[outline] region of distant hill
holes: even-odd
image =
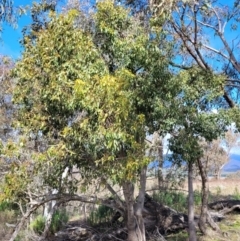
[[[221,170],[224,172],[233,172],[240,171],[240,154],[231,154],[230,157],[230,161],[224,165],[223,169]],[[169,160],[171,156],[171,154],[167,154],[169,155],[164,155],[164,163],[163,167],[166,168],[170,167],[171,166],[171,162]],[[149,164],[149,168],[153,168],[153,169],[158,167],[158,160],[154,161]]]
[[[223,170],[225,172],[235,172],[240,170],[240,155],[236,154],[231,154],[230,157],[230,161],[226,164],[224,165]]]

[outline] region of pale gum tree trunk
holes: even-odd
[[[141,171],[140,178],[140,186],[139,193],[136,204],[135,202],[134,193],[134,186],[132,182],[128,181],[124,182],[123,185],[123,191],[127,207],[127,221],[128,237],[127,241],[146,241],[145,228],[144,222],[142,214],[143,209],[144,205],[145,192],[146,184],[146,173],[147,167],[143,167]]]
[[[53,206],[48,214],[47,219],[46,217],[45,227],[43,232],[41,236],[38,241],[45,241],[49,234],[49,232],[52,221],[53,216],[58,206],[57,202],[56,204],[55,202],[54,206]]]
[[[193,164],[194,163],[190,162],[188,164],[188,227],[189,241],[197,241],[195,225],[194,218],[194,199],[193,182]]]

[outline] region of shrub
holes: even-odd
[[[107,222],[111,221],[111,220],[113,213],[113,209],[109,207],[102,205],[100,205],[97,209],[91,212],[88,219],[88,222],[92,225],[101,224],[99,223]]]
[[[7,201],[3,201],[1,202],[0,203],[0,212],[8,210],[17,210],[19,209],[17,204],[12,203]]]
[[[61,210],[57,210],[54,214],[52,220],[50,228],[50,232],[54,234],[55,233],[60,230],[63,226],[64,225],[68,222],[69,218],[66,212],[66,211]]]
[[[196,206],[200,206],[202,201],[201,191],[197,190],[195,190],[194,193],[194,203]]]
[[[30,227],[34,232],[40,235],[43,233],[45,225],[45,218],[41,215],[39,215],[31,222]]]
[[[240,200],[240,193],[237,187],[235,187],[233,195],[233,198],[237,200]]]
[[[186,210],[187,206],[187,196],[182,192],[173,191],[169,191],[165,190],[167,191],[158,191],[153,193],[153,199],[158,202],[162,203],[168,206],[172,207],[178,211],[182,212]]]
[[[52,220],[49,231],[53,234],[60,230],[63,226],[65,224],[68,222],[68,216],[65,211],[59,210],[57,210],[54,214],[52,218]],[[43,233],[45,226],[46,219],[42,215],[38,215],[33,221],[30,225],[31,229],[36,233],[40,235]]]

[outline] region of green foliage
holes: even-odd
[[[194,193],[194,203],[196,206],[200,206],[202,201],[202,196],[201,191],[197,190],[195,190]]]
[[[168,89],[168,83],[171,78],[167,66],[167,60],[160,48],[157,40],[150,39],[144,29],[129,13],[124,7],[115,5],[112,1],[105,1],[97,4],[97,9],[94,19],[96,28],[94,36],[77,27],[75,21],[79,13],[75,11],[69,11],[67,15],[51,13],[47,27],[35,33],[34,42],[25,35],[23,58],[17,63],[14,74],[18,81],[14,97],[14,102],[19,105],[18,126],[27,133],[41,133],[47,138],[49,146],[46,151],[35,155],[35,172],[42,171],[46,183],[57,189],[61,189],[58,178],[66,167],[76,165],[86,178],[92,178],[103,173],[114,181],[120,183],[126,179],[135,181],[140,168],[148,163],[150,159],[145,157],[145,139],[146,131],[151,132],[159,128],[158,119],[166,120],[166,114],[171,110],[166,110],[161,98],[165,98],[167,92],[168,99],[173,96],[174,83]],[[46,170],[46,162],[50,169]],[[74,192],[74,186],[70,189]]]
[[[52,218],[52,220],[49,231],[53,234],[60,230],[68,221],[69,218],[66,212],[67,211],[57,210],[54,214]],[[30,224],[30,228],[36,233],[40,235],[43,233],[45,226],[46,219],[42,215],[38,215]]]
[[[40,235],[43,233],[45,226],[45,221],[46,221],[44,217],[42,215],[38,215],[30,224],[30,228],[36,233]]]
[[[202,138],[208,141],[216,139],[227,131],[227,127],[233,119],[230,115],[231,111],[224,108],[219,108],[217,113],[213,113],[212,109],[216,108],[219,99],[223,94],[222,86],[224,83],[225,76],[218,75],[208,70],[204,70],[195,66],[187,70],[183,70],[174,77],[180,79],[179,84],[179,94],[176,103],[179,109],[176,113],[179,115],[175,120],[176,129],[179,134],[170,140],[170,148],[174,153],[172,158],[181,162],[182,161],[193,162],[202,157],[203,152],[199,142]]]
[[[6,210],[18,210],[18,205],[11,202],[6,201],[2,201],[0,204],[0,212],[2,212]]]
[[[235,187],[233,195],[233,198],[237,200],[240,200],[240,193],[238,188],[236,187]]]
[[[30,176],[28,175],[32,175],[26,170],[29,168],[29,162],[26,162],[20,165],[14,162],[10,165],[10,169],[8,173],[5,175],[4,179],[4,183],[2,184],[2,188],[3,192],[0,195],[0,202],[4,201],[5,200],[9,200],[13,202],[17,200],[22,200],[23,202],[27,201],[25,199],[26,194],[25,193],[27,186],[31,181]]]
[[[187,207],[187,197],[183,192],[175,191],[171,191],[166,190],[162,191],[154,192],[152,197],[153,197],[154,200],[163,204],[171,207],[180,212],[182,212],[186,211]]]
[[[91,212],[89,216],[88,221],[91,225],[95,225],[103,223],[110,222],[114,213],[114,210],[112,208],[102,205],[100,205],[97,209]]]
[[[163,190],[165,191],[160,191],[154,192],[152,197],[153,197],[154,200],[163,204],[171,207],[180,212],[186,212],[187,208],[187,195],[184,193],[180,191],[173,191]],[[194,203],[196,206],[200,206],[201,204],[201,192],[197,190],[195,190],[194,193]]]
[[[65,210],[58,210],[54,213],[50,227],[50,232],[53,234],[60,230],[68,221],[69,219],[69,217]]]

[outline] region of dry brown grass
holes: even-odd
[[[212,194],[225,196],[227,197],[234,194],[238,188],[239,192],[240,192],[240,178],[238,179],[223,179],[217,180],[215,179],[209,180],[209,189]],[[201,182],[199,181],[194,181],[194,189],[196,190],[200,190],[201,188]]]

